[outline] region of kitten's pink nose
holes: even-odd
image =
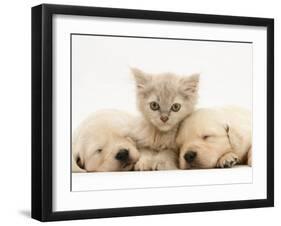
[[[169,117],[167,116],[161,116],[160,118],[162,122],[163,120],[164,124],[167,120],[168,122]]]

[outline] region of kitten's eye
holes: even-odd
[[[102,149],[97,149],[96,151],[97,153],[101,153],[102,151]]]
[[[177,112],[180,110],[181,106],[182,105],[178,103],[174,103],[171,108],[172,111]]]
[[[151,102],[150,104],[150,108],[154,111],[161,109],[160,108],[159,104],[156,102]]]
[[[205,135],[201,137],[203,138],[201,139],[206,140],[212,136],[208,135]]]

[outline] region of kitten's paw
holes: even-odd
[[[134,169],[136,171],[146,171],[153,170],[152,167],[153,169],[151,162],[144,158],[142,158],[135,164]]]
[[[218,160],[217,165],[217,167],[222,168],[230,168],[239,163],[239,159],[237,155],[236,154],[232,152],[229,152],[225,154]]]
[[[173,170],[178,169],[177,162],[178,157],[176,153],[174,151],[170,150],[164,150],[160,152],[159,152],[156,157],[153,164],[153,169],[156,170]]]
[[[159,161],[154,163],[153,170],[174,170],[178,169],[177,165],[175,165],[177,164],[171,161]]]

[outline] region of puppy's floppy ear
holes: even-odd
[[[146,83],[150,82],[152,77],[141,70],[137,68],[130,68],[136,82],[136,85],[139,90],[144,89],[144,87],[148,84]]]
[[[76,161],[77,165],[82,169],[84,169],[84,163],[78,154]]]
[[[188,96],[192,96],[197,94],[199,85],[200,74],[193,74],[189,76],[181,78],[180,82],[180,86],[182,91],[184,95],[188,97]]]
[[[229,140],[230,146],[231,146],[233,150],[237,150],[238,148],[242,146],[243,138],[241,134],[239,134],[238,130],[234,129],[236,128],[232,126],[228,123],[227,122],[224,126],[225,129]]]
[[[224,126],[226,132],[228,137],[229,137],[229,133],[230,127],[228,123],[227,122]]]
[[[185,122],[182,122],[179,126],[178,132],[179,131],[176,138],[176,145],[179,147],[183,145],[185,139],[184,139],[186,135],[187,131],[182,127],[184,127],[183,124]]]
[[[84,169],[84,167],[80,157],[78,156],[76,157],[72,156],[72,172],[86,172]]]

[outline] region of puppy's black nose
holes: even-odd
[[[193,151],[189,150],[191,151],[186,152],[184,156],[184,159],[189,163],[193,162],[197,155],[198,154],[194,151]]]
[[[125,149],[120,149],[122,150],[118,150],[120,151],[116,154],[115,158],[118,160],[123,162],[128,160],[129,156],[129,150]]]

